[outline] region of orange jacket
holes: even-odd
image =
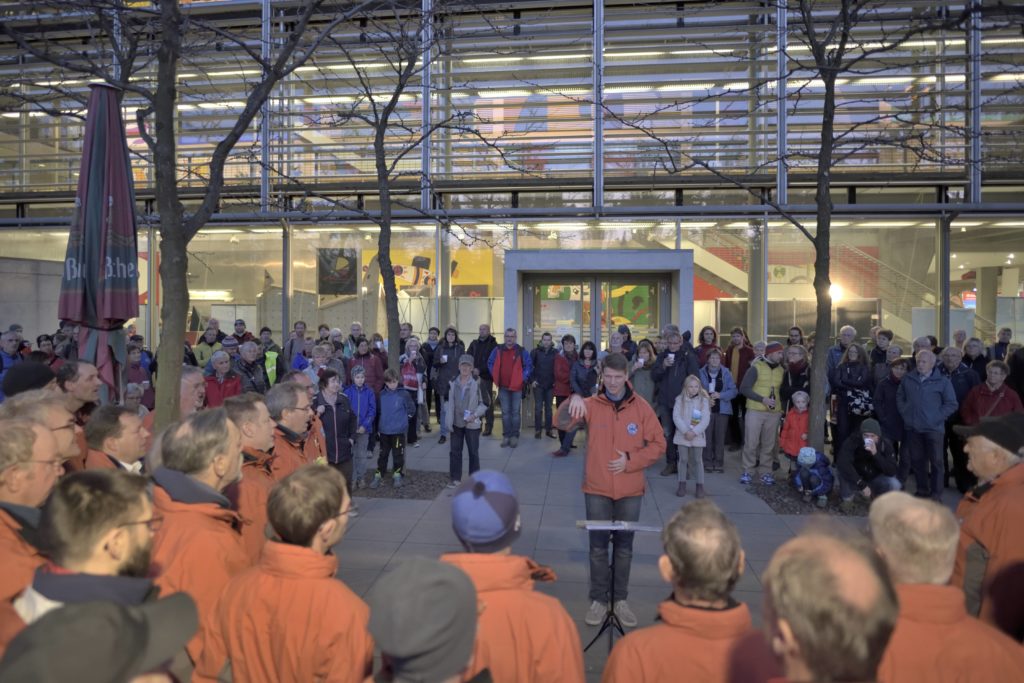
[[[323,436],[323,427],[318,417],[314,417],[304,438],[298,436],[293,433],[286,434],[279,424],[275,430],[273,453],[275,457],[271,464],[271,470],[275,480],[279,481],[303,466],[314,462],[320,457],[326,458],[326,442]]]
[[[85,466],[85,462],[89,449],[85,437],[83,429],[77,429],[75,435],[75,442],[78,448],[79,454],[65,460],[64,463],[65,471],[68,473],[84,470]],[[78,420],[78,426],[81,427],[85,424]]]
[[[0,581],[0,601],[11,601],[32,583],[34,573],[37,568],[45,563],[44,557],[21,534],[22,524],[4,509],[0,508]]]
[[[960,540],[951,585],[962,588],[966,596],[968,612],[995,626],[1019,642],[1024,638],[1024,581],[1020,578],[1024,569],[1024,526],[1020,522],[1024,517],[1024,462],[1012,467],[990,483],[977,487],[965,495],[957,509],[957,515],[961,522]]]
[[[214,491],[197,483],[182,482],[187,476],[159,467],[154,473],[153,503],[155,513],[163,518],[163,524],[154,536],[151,569],[163,595],[184,591],[192,597],[198,609],[200,628],[186,648],[193,661],[197,661],[214,607],[229,579],[248,567],[250,563],[236,528],[239,516],[229,508],[227,498],[215,503]],[[200,488],[208,490],[210,502],[185,503],[174,499],[183,497],[183,491],[194,496]]]
[[[780,433],[779,444],[784,453],[792,457],[796,457],[800,449],[808,445],[807,441],[803,436],[809,433],[809,411],[799,412],[793,407],[787,414]]]
[[[901,584],[896,587],[899,601],[899,617],[878,671],[878,679],[884,683],[955,683],[961,681],[1024,681],[1024,651],[1018,643],[996,629],[970,616],[966,612],[963,593],[956,587],[920,584]]]
[[[644,470],[666,452],[666,441],[662,427],[654,411],[647,402],[635,394],[627,382],[625,397],[617,410],[612,402],[606,398],[603,389],[596,395],[585,399],[587,410],[588,437],[583,488],[585,493],[609,497],[616,500],[627,497],[643,495],[645,491]],[[613,475],[608,469],[609,462],[619,457],[617,450],[628,454],[625,471]],[[565,401],[560,410],[568,410],[569,401]]]
[[[535,580],[554,581],[554,573],[526,557],[511,555],[454,553],[442,555],[441,560],[460,568],[470,577],[477,591],[480,608],[477,636],[479,644],[470,675],[474,675],[485,667],[489,668],[495,683],[583,683],[584,677],[581,643],[575,624],[558,600],[533,589]]]
[[[671,599],[659,604],[658,611],[661,623],[629,633],[614,646],[604,669],[602,683],[623,682],[657,682],[683,680],[704,683],[731,681],[733,651],[744,640],[747,644],[744,650],[755,649],[761,652],[751,652],[755,661],[763,662],[763,667],[753,667],[768,678],[778,670],[762,636],[758,641],[751,637],[754,633],[748,607],[741,603],[724,610],[701,609],[683,606]],[[749,666],[751,658],[745,653],[744,659]],[[758,643],[752,649],[749,643]]]
[[[228,487],[224,493],[238,513],[241,520],[241,535],[244,548],[252,563],[256,563],[267,540],[266,529],[268,523],[267,502],[275,481],[271,469],[273,457],[266,453],[246,449],[243,453],[242,479]]]
[[[304,454],[305,440],[291,441],[278,426],[274,433],[273,459],[270,465],[273,477],[276,481],[280,481],[303,466],[308,462]]]
[[[274,542],[266,543],[259,564],[231,580],[215,610],[210,634],[195,672],[194,682],[215,681],[228,665],[234,681],[278,683],[289,681],[328,681],[332,683],[361,682],[371,673],[374,644],[368,631],[369,607],[335,576],[338,560],[332,555],[321,555],[308,548]]]

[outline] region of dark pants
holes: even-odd
[[[920,496],[929,496],[935,499],[939,498],[943,490],[943,432],[920,432],[907,428],[902,446],[909,457],[913,469],[917,487],[916,494]]]
[[[746,405],[747,398],[743,395],[739,395],[731,401],[732,407],[732,415],[728,418],[727,442],[730,446],[737,447],[742,447],[744,441]]]
[[[838,402],[837,419],[835,433],[835,451],[838,452],[839,448],[850,434],[858,432],[862,423],[866,417],[855,415],[849,411],[846,400],[841,397]]]
[[[974,487],[977,483],[977,479],[967,468],[967,456],[964,450],[964,439],[953,431],[954,426],[962,423],[958,416],[946,422],[943,454],[944,474],[944,481],[948,481],[950,474],[954,477],[956,487],[960,493],[964,493]],[[952,468],[945,454],[947,449],[952,460]]]
[[[393,455],[394,473],[402,473],[404,466],[405,434],[392,435],[384,434],[379,434],[380,452],[378,459],[378,472],[383,475],[387,470],[389,455]]]
[[[539,386],[533,389],[533,394],[535,403],[534,408],[534,429],[539,433],[542,429],[542,417],[543,419],[543,431],[550,431],[552,428],[552,409],[553,387],[543,388]]]
[[[435,417],[440,424],[441,419],[441,395],[435,388],[435,381],[428,379],[425,390],[425,399],[428,421],[429,419],[429,410],[431,405],[435,405]]]
[[[468,429],[464,427],[453,426],[450,439],[450,451],[449,455],[450,463],[449,477],[454,481],[461,481],[463,464],[463,443],[468,447],[469,468],[468,473],[471,475],[480,469],[479,455],[480,429]]]
[[[418,410],[417,414],[410,418],[406,436],[406,443],[411,444],[418,442]],[[416,403],[418,391],[406,389],[415,406]]]
[[[342,474],[345,479],[347,491],[350,497],[351,497],[353,489],[353,461],[351,457],[348,459],[339,463],[330,463],[331,466]]]
[[[493,430],[495,418],[495,400],[493,390],[493,379],[484,379],[481,377],[478,382],[482,398],[487,406],[487,410],[484,417],[484,429],[489,432]]]
[[[677,464],[679,459],[677,446],[673,441],[676,430],[672,415],[672,409],[659,404],[656,411],[663,428],[667,446],[666,453],[666,464]]]
[[[589,531],[590,585],[589,598],[599,602],[607,602],[611,591],[612,601],[626,600],[628,593],[628,586],[631,564],[634,532]],[[609,497],[590,494],[585,494],[586,517],[590,520],[639,521],[642,496],[627,497],[615,500]],[[611,570],[609,562],[609,539],[612,544],[615,573],[614,587],[611,584]]]
[[[729,416],[718,413],[711,413],[710,422],[705,433],[707,444],[703,452],[703,459],[705,468],[721,468],[724,464],[726,430],[728,425]]]
[[[884,475],[878,475],[868,482],[867,485],[871,492],[872,497],[876,497],[890,491],[897,491],[901,489],[900,483],[896,477],[891,477]],[[851,500],[859,491],[856,487],[857,481],[849,481],[843,477],[839,473],[840,493],[842,500]]]
[[[556,396],[554,400],[555,400],[555,409],[557,412],[558,409],[564,401],[568,400],[568,396]],[[560,447],[564,447],[564,445],[566,434],[564,430],[559,429],[557,432],[558,434]]]

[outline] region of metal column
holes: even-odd
[[[421,144],[421,187],[420,208],[425,214],[431,210],[431,185],[430,181],[431,167],[431,147],[432,137],[428,132],[431,125],[431,69],[433,33],[433,19],[432,10],[433,0],[422,0],[422,19],[421,42],[422,48],[421,57],[422,61],[421,84],[421,122],[423,137]]]
[[[290,315],[290,305],[293,294],[293,269],[291,256],[292,250],[292,238],[293,230],[287,220],[283,219],[280,222],[282,229],[282,298],[281,306],[282,314],[282,340],[291,328]]]
[[[953,216],[943,213],[937,221],[936,252],[936,276],[938,280],[936,290],[937,294],[936,309],[936,335],[939,341],[939,346],[945,347],[950,342],[950,282],[951,278],[950,247],[950,230]]]
[[[604,176],[603,169],[604,157],[603,134],[603,75],[604,13],[603,0],[593,0],[593,68],[592,72],[594,143],[593,164],[593,206],[597,214],[603,210],[603,192]]]
[[[767,232],[768,222],[766,216],[763,222],[750,220],[750,240],[748,272],[747,311],[747,333],[751,340],[755,342],[766,338],[767,282]]]
[[[776,200],[780,206],[786,206],[788,202],[788,167],[786,161],[788,130],[788,115],[786,107],[788,61],[786,52],[788,45],[788,26],[787,3],[779,3],[776,12],[776,32],[777,69],[776,90],[777,124]]]
[[[260,212],[269,212],[270,204],[270,179],[269,175],[270,157],[270,132],[271,128],[270,103],[271,97],[267,97],[261,105],[259,127],[261,163],[260,182]],[[269,63],[271,56],[271,0],[261,0],[261,57],[265,63]],[[268,74],[264,71],[264,79]]]
[[[982,161],[981,134],[981,2],[974,1],[972,5],[968,26],[967,46],[968,54],[968,110],[969,122],[967,158],[967,202],[974,205],[981,204],[981,167]]]

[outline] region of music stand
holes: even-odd
[[[621,637],[625,635],[624,628],[614,611],[615,562],[614,553],[614,543],[609,555],[610,575],[610,585],[605,617],[598,632],[584,648],[584,652],[588,651],[601,637],[607,631],[608,633],[608,647],[610,655],[613,644],[615,630]],[[613,535],[618,531],[662,533],[661,527],[630,521],[594,520],[580,520],[576,522],[576,527],[589,531],[608,531]],[[609,538],[610,542],[613,536]]]

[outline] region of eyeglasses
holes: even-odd
[[[57,431],[67,429],[73,430],[77,427],[77,423],[73,420],[69,422],[56,427],[51,428],[51,431]]]
[[[164,516],[152,516],[150,519],[133,522],[129,522],[119,525],[119,527],[133,526],[142,524],[146,525],[149,531],[154,533],[160,529],[164,520]]]
[[[63,461],[58,459],[52,460],[29,460],[28,462],[32,463],[39,464],[50,467],[54,469],[59,470],[63,468]]]

